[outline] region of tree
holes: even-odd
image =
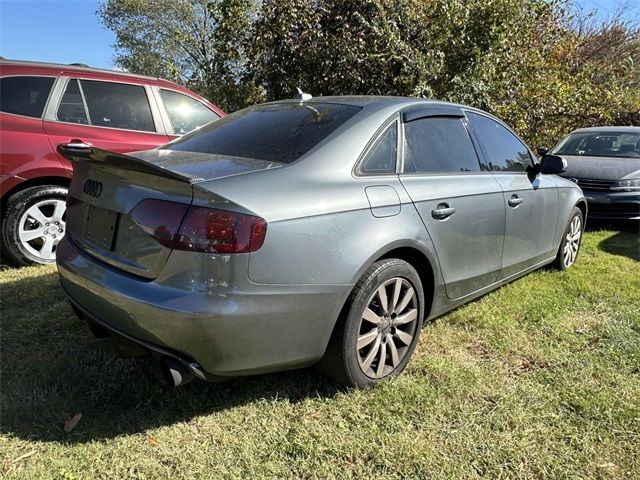
[[[230,110],[260,101],[290,98],[298,86],[315,95],[396,95],[434,98],[473,105],[498,115],[515,128],[530,144],[552,144],[574,128],[595,124],[638,123],[640,119],[640,29],[637,23],[619,14],[602,23],[576,10],[568,0],[262,0],[170,0],[106,0],[100,11],[104,23],[117,33],[118,65],[132,71],[176,78]]]
[[[479,107],[502,117],[530,142],[553,143],[570,130],[585,125],[637,121],[640,104],[640,57],[638,53],[638,28],[618,15],[604,24],[590,24],[590,18],[574,10],[566,0],[361,0],[346,2],[334,0],[265,0],[256,23],[249,70],[270,100],[290,96],[297,85],[316,95],[359,94],[405,95],[449,100]]]
[[[243,81],[247,62],[246,47],[251,35],[251,26],[256,10],[255,0],[153,0],[106,0],[97,11],[104,25],[116,33],[116,64],[127,71],[171,79],[184,84],[214,101],[223,108],[232,110],[242,107],[260,97],[252,85]]]

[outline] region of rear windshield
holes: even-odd
[[[300,103],[286,103],[252,107],[235,113],[207,125],[162,148],[173,150],[205,153],[264,160],[272,162],[290,163],[298,159],[324,139],[350,118],[360,111],[360,107],[342,104]]]
[[[617,157],[640,158],[640,130],[638,133],[628,132],[589,132],[575,133],[570,135],[561,142],[558,146],[553,149],[552,153],[559,155],[592,156],[593,157]]]

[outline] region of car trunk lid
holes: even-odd
[[[243,162],[237,159],[215,158],[205,155],[186,152],[173,152],[164,155],[161,151],[141,152],[134,156],[115,153],[76,143],[58,146],[58,152],[73,162],[74,174],[70,187],[67,214],[67,235],[85,252],[114,267],[132,274],[149,279],[157,277],[173,249],[156,240],[137,223],[132,215],[134,208],[145,200],[161,200],[184,205],[184,209],[171,212],[177,224],[169,227],[178,229],[183,216],[192,201],[197,182],[231,175],[235,175],[270,167],[269,162]],[[202,198],[203,191],[197,195]]]

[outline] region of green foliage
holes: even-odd
[[[163,0],[152,4],[141,0],[107,0],[100,11],[104,23],[117,33],[118,64],[129,70],[180,79],[229,110],[260,101],[291,97],[298,86],[315,95],[365,94],[370,95],[402,95],[443,99],[476,106],[496,114],[509,123],[532,144],[553,143],[573,128],[598,124],[640,124],[640,42],[639,27],[618,17],[600,24],[572,9],[569,0],[354,0],[347,2],[332,0],[265,0],[258,4],[251,0]]]

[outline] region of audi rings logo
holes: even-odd
[[[84,184],[83,191],[86,195],[97,198],[101,195],[103,187],[102,183],[96,180],[88,179]]]

